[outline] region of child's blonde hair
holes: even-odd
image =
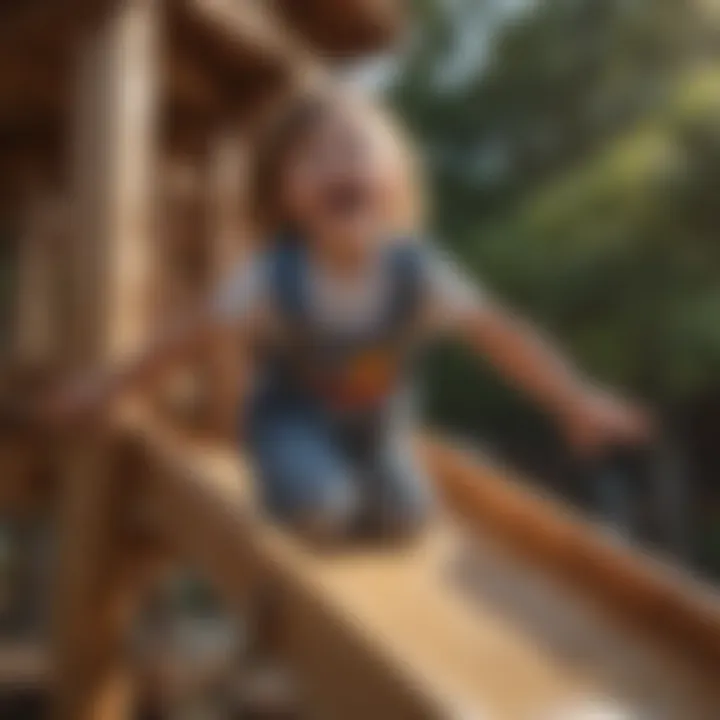
[[[300,91],[284,101],[260,134],[254,155],[252,178],[252,205],[258,229],[267,238],[288,227],[289,219],[283,217],[279,189],[284,164],[291,153],[314,129],[329,114],[352,107],[354,116],[366,118],[368,123],[387,141],[388,151],[393,154],[389,166],[395,175],[392,185],[395,189],[388,201],[388,232],[396,234],[415,234],[422,225],[425,213],[424,186],[420,164],[407,136],[387,110],[375,103],[333,86]]]

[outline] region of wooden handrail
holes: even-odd
[[[600,601],[620,616],[672,646],[676,651],[694,659],[709,677],[720,677],[720,595],[679,569],[620,542],[558,502],[542,497],[505,468],[435,438],[425,437],[421,445],[421,450],[432,474],[437,478],[452,505],[474,525],[483,527],[526,558]]]

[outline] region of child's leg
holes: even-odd
[[[372,530],[384,536],[397,537],[407,537],[415,535],[427,525],[434,511],[435,504],[430,482],[420,465],[411,443],[405,438],[393,437],[383,444],[379,451],[373,454],[365,481],[365,504],[368,522]]]
[[[275,517],[315,541],[325,542],[345,536],[354,522],[358,509],[357,489],[351,471],[334,445],[327,428],[310,412],[304,412],[300,409],[278,409],[253,422],[250,434],[251,450],[255,463],[264,504]]]

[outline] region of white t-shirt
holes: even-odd
[[[366,271],[351,278],[334,276],[318,265],[310,264],[307,275],[310,310],[315,321],[329,328],[341,328],[346,331],[361,330],[365,327],[372,327],[383,313],[391,287],[391,275],[388,263],[379,262],[371,265]],[[452,328],[483,302],[484,293],[452,261],[436,251],[431,257],[425,277],[426,286],[423,291],[421,326],[425,332],[441,332]],[[273,320],[272,291],[268,258],[261,256],[240,263],[211,299],[211,311],[220,322],[236,326],[262,318]]]

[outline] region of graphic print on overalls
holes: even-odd
[[[420,255],[415,244],[394,247],[387,255],[392,286],[386,306],[374,326],[359,334],[330,333],[317,327],[310,316],[304,282],[307,259],[298,246],[283,250],[277,268],[276,278],[281,308],[297,332],[288,358],[293,376],[325,405],[335,410],[352,412],[378,408],[397,392],[407,369],[412,352],[409,340],[417,303],[420,273]]]
[[[315,387],[326,402],[333,408],[348,411],[366,409],[380,404],[397,388],[404,363],[403,355],[396,344],[379,342],[346,353],[330,367],[326,365],[316,369]]]

